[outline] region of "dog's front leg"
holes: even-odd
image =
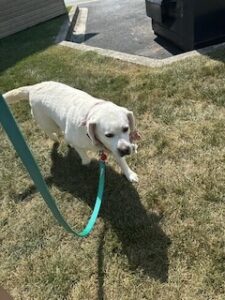
[[[124,157],[121,157],[117,155],[114,155],[115,158],[117,162],[121,168],[122,171],[126,177],[130,182],[138,182],[138,175],[130,169]]]
[[[86,151],[85,150],[81,148],[75,147],[75,149],[79,155],[82,161],[82,165],[88,165],[91,161],[91,160],[88,156]]]

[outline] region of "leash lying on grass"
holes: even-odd
[[[101,153],[99,164],[100,165],[98,189],[95,206],[91,216],[85,228],[80,232],[74,231],[64,218],[58,208],[54,199],[50,193],[46,184],[42,176],[39,168],[19,128],[5,100],[0,93],[0,122],[18,154],[31,177],[42,196],[47,205],[58,222],[65,230],[72,234],[76,236],[82,237],[86,237],[92,230],[97,219],[99,211],[101,206],[103,195],[104,190],[105,174],[105,163],[106,157],[104,153]]]

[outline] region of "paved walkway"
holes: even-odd
[[[77,4],[77,0],[64,0],[66,6],[68,6],[72,5]]]
[[[87,8],[88,10],[86,29],[83,43],[88,45],[137,55],[161,59],[173,56],[182,52],[171,43],[154,35],[151,26],[151,19],[146,16],[145,5],[145,0],[80,0],[74,1],[81,8]],[[67,3],[71,3],[71,0],[66,0]]]

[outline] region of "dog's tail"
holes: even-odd
[[[26,86],[22,87],[6,92],[3,96],[6,100],[9,103],[18,102],[16,101],[23,100],[29,100],[29,93],[31,86]]]

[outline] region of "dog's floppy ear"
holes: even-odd
[[[141,138],[141,136],[135,127],[135,120],[134,115],[132,111],[128,111],[127,114],[128,119],[129,123],[130,131],[130,141],[132,142],[136,140],[140,140]]]
[[[130,132],[132,133],[135,129],[135,121],[133,112],[128,110],[127,113],[128,120],[129,122]]]
[[[92,121],[89,121],[87,124],[87,131],[89,136],[91,140],[94,145],[98,145],[99,143],[99,142],[96,137],[96,122]]]

